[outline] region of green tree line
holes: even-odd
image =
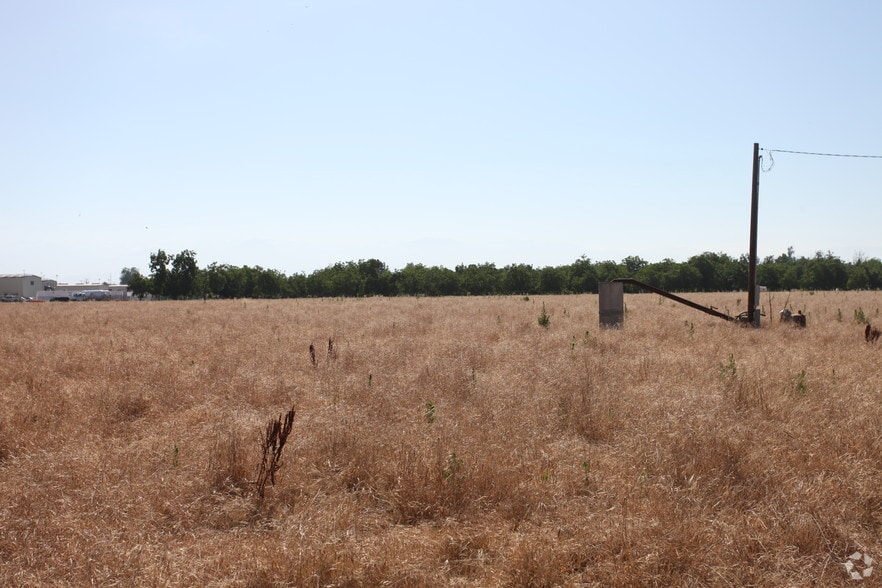
[[[198,266],[195,252],[188,249],[172,256],[161,249],[150,256],[148,276],[133,267],[123,269],[120,278],[135,295],[177,299],[200,298],[281,298],[316,297],[510,295],[596,293],[599,284],[617,278],[632,278],[671,292],[701,292],[745,290],[748,282],[748,262],[746,254],[736,258],[723,253],[704,252],[680,263],[668,258],[652,264],[637,256],[626,257],[620,262],[591,260],[584,255],[569,265],[538,267],[526,264],[515,264],[499,267],[492,263],[459,265],[452,269],[411,263],[395,271],[378,259],[339,262],[309,274],[297,273],[291,275],[258,266],[238,266],[214,263],[204,268]],[[817,252],[813,257],[796,257],[792,248],[782,255],[767,257],[757,264],[757,283],[773,290],[791,290],[882,289],[882,260],[857,256],[853,262],[845,262],[831,253]]]

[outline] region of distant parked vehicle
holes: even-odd
[[[84,291],[76,292],[71,295],[70,299],[74,301],[105,301],[112,300],[111,290],[86,290]]]
[[[94,300],[107,301],[112,300],[112,295],[110,290],[87,290],[83,292],[86,296],[86,300]]]
[[[53,301],[57,302],[66,301],[96,301],[113,300],[112,291],[108,290],[85,290],[75,291],[67,290],[38,292],[37,299],[43,301]]]

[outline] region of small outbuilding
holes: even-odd
[[[23,274],[0,274],[0,297],[11,296],[35,299],[38,293],[44,290],[42,279],[40,276]]]

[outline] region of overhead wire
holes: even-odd
[[[775,152],[780,153],[815,156],[849,158],[882,159],[882,155],[847,154],[835,153],[814,152],[790,150],[761,148],[761,150],[766,152],[769,158],[769,162],[767,167],[763,165],[763,158],[760,157],[761,170],[764,172],[770,172],[775,165],[775,161],[773,155]]]
[[[882,155],[845,154],[835,153],[810,152],[804,151],[786,150],[780,149],[762,149],[771,155],[773,152],[793,154],[817,156],[853,158],[859,158],[882,159]]]

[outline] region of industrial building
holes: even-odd
[[[0,274],[0,297],[11,297],[36,299],[37,293],[44,290],[43,280],[40,276],[23,274]]]
[[[58,300],[125,300],[129,298],[126,285],[92,284],[60,284],[55,280],[50,279],[44,280],[39,276],[24,274],[0,274],[0,300],[6,301],[33,300],[41,301]]]

